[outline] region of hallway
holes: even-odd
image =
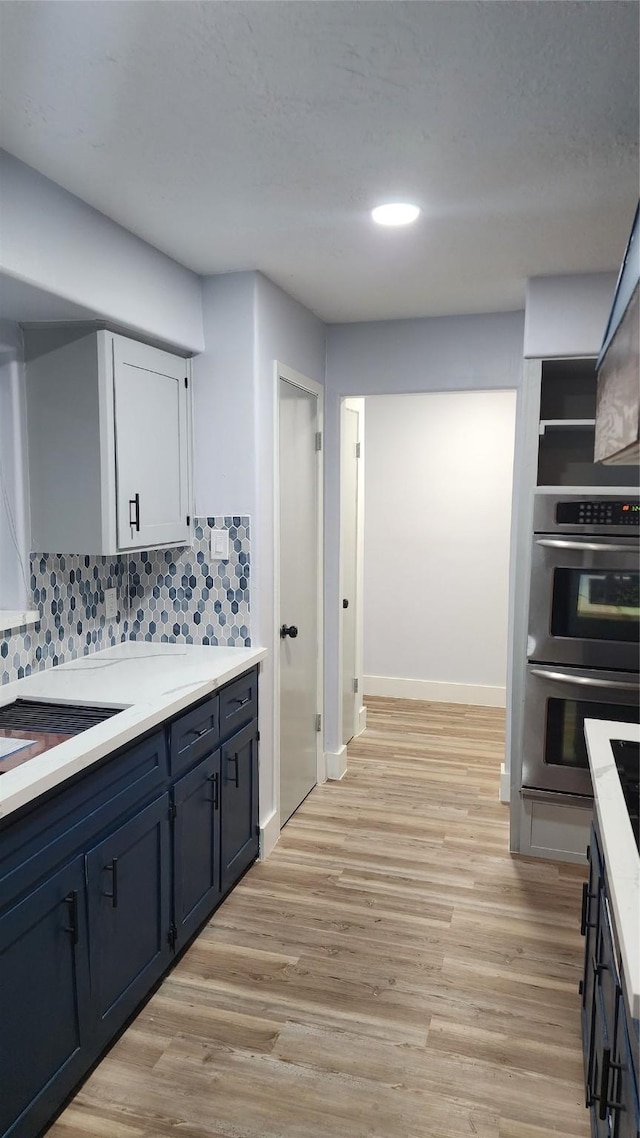
[[[498,803],[499,768],[504,748],[504,713],[500,710],[377,698],[368,700],[368,730],[349,746],[349,770],[344,780],[316,789],[290,821],[268,863],[252,868],[48,1133],[53,1138],[385,1138],[587,1138],[590,1129],[583,1095],[578,985],[582,966],[579,921],[581,868],[513,858],[507,853],[508,811]]]

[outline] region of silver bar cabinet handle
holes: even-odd
[[[536,544],[543,547],[581,551],[606,552],[622,552],[633,553],[634,549],[632,545],[625,545],[605,543],[587,542],[580,542],[558,539],[537,539]]]
[[[531,674],[542,678],[566,684],[574,684],[591,687],[607,689],[621,690],[640,691],[640,684],[635,682],[631,682],[608,680],[600,680],[589,677],[585,677],[569,676],[562,673],[540,668],[531,668]]]

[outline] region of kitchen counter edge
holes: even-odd
[[[631,1015],[636,1020],[640,1020],[640,925],[637,918],[640,908],[640,856],[635,841],[611,745],[612,740],[622,739],[640,742],[640,728],[637,724],[585,719],[585,732],[594,792],[594,801],[602,844],[614,921]]]
[[[91,703],[116,706],[126,701],[107,693],[118,687],[118,665],[132,665],[142,676],[147,660],[160,661],[166,671],[171,668],[171,686],[160,692],[156,698],[136,700],[134,686],[129,704],[118,714],[0,776],[0,825],[16,811],[90,766],[153,730],[264,660],[268,652],[263,648],[235,648],[127,642],[15,681],[0,688],[0,706],[19,698],[49,699],[64,702]],[[72,672],[84,679],[83,692],[77,699],[72,696],[73,681],[67,679]],[[87,689],[87,673],[95,673],[96,695],[93,699]],[[106,698],[100,687],[103,666],[109,669]],[[202,675],[195,678],[189,677],[195,662]],[[68,694],[60,695],[60,686],[70,688]]]

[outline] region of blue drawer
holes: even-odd
[[[181,774],[189,769],[198,761],[217,748],[220,736],[219,723],[219,704],[217,694],[187,712],[172,723],[170,731],[170,767],[172,777]]]
[[[258,668],[254,669],[224,687],[219,693],[220,707],[220,738],[223,742],[258,717]]]

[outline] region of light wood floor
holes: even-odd
[[[52,1128],[48,1138],[294,1138],[589,1138],[583,1101],[578,984],[582,952],[578,928],[582,872],[576,867],[511,858],[507,852],[507,809],[496,801],[504,731],[502,711],[408,701],[369,699],[369,729],[349,747],[349,771],[344,780],[315,790],[292,819],[267,864],[254,866]]]

